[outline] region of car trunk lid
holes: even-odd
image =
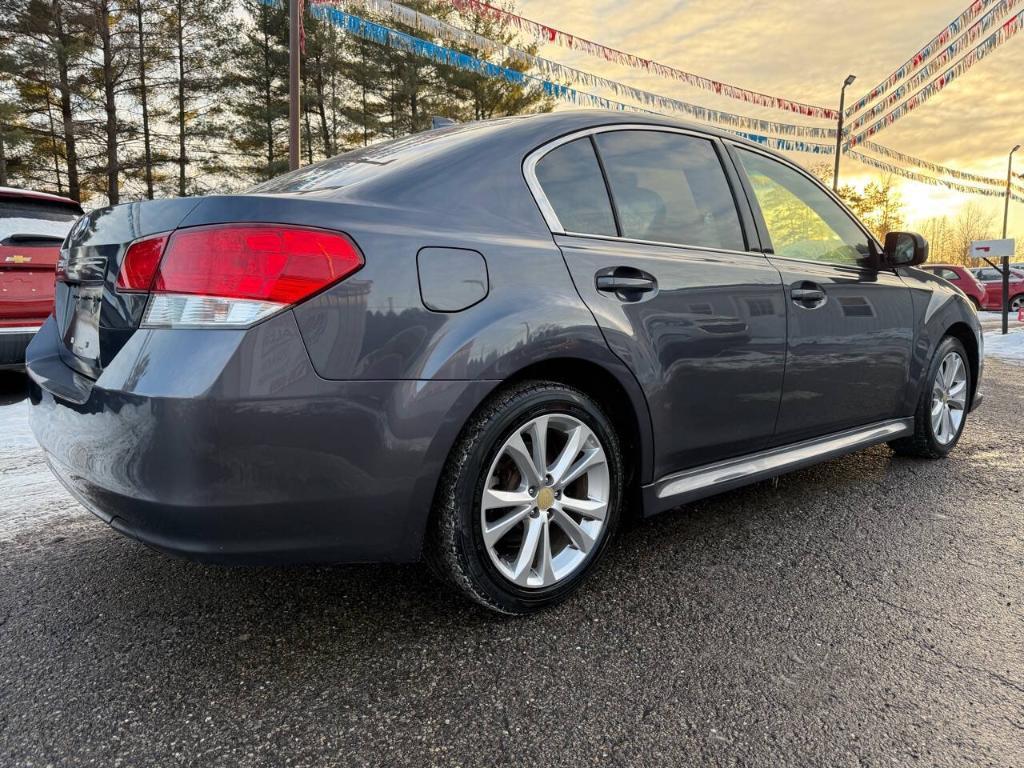
[[[115,289],[121,262],[130,243],[141,238],[173,230],[199,202],[199,197],[129,203],[99,210],[81,218],[72,229],[61,251],[57,269],[54,315],[63,344],[61,356],[65,363],[89,378],[97,379],[103,369],[124,345],[139,326],[147,299],[146,294],[120,293]]]

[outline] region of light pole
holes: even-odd
[[[1004,256],[1001,261],[1002,271],[1002,291],[1003,305],[1002,334],[1008,334],[1009,294],[1009,256]],[[1008,229],[1008,216],[1011,193],[1012,171],[1013,155],[1022,146],[1018,144],[1010,150],[1008,158],[1008,167],[1004,206],[1004,215],[1002,231],[1002,238],[1006,240]]]
[[[850,74],[845,79],[841,91],[838,114],[839,112],[838,121],[833,178],[833,191],[838,192],[838,184],[840,160],[842,148],[844,116],[845,100],[845,91],[856,79],[856,75]]]

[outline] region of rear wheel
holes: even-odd
[[[1011,311],[1016,312],[1020,311],[1021,308],[1024,307],[1024,294],[1019,294],[1011,297],[1009,306]]]
[[[619,442],[609,419],[596,402],[578,390],[553,382],[524,382],[497,393],[467,425],[446,467],[437,499],[427,558],[442,577],[476,601],[493,610],[511,614],[531,613],[565,599],[597,564],[617,526],[620,515],[623,475]]]
[[[913,435],[889,443],[898,454],[928,458],[944,458],[955,446],[961,437],[966,421],[971,389],[971,373],[967,354],[961,342],[955,338],[947,336],[939,345],[933,357],[915,414],[915,431]]]

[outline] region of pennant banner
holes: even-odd
[[[839,114],[836,110],[761,93],[704,77],[609,47],[537,22],[479,0],[445,0],[448,4],[464,12],[471,12],[481,16],[493,18],[527,34],[541,42],[552,43],[596,57],[666,78],[680,81],[697,88],[755,105],[789,111],[815,118],[837,120]]]
[[[991,188],[981,188],[937,178],[920,173],[868,156],[856,151],[849,151],[847,156],[871,167],[921,183],[936,186],[941,186],[964,193],[993,197],[1004,197],[1006,192]],[[1024,203],[1024,193],[1011,192],[1011,196],[1015,201]]]
[[[969,7],[915,54],[857,102],[844,112],[848,116],[854,114],[882,95],[891,87],[915,71],[931,58],[933,54],[959,35],[961,31],[974,21],[994,0],[974,0]]]
[[[698,121],[712,123],[729,128],[784,136],[835,140],[835,129],[796,125],[738,115],[704,107],[657,94],[552,61],[501,43],[419,12],[390,0],[312,0],[311,5],[324,5],[340,10],[340,6],[358,5],[370,13],[388,17],[427,35],[448,40],[475,51],[495,56],[506,61],[510,60],[537,71],[546,79],[572,83],[580,87],[606,89],[618,97],[633,100],[658,111],[680,113]]]
[[[1006,179],[979,175],[936,164],[919,158],[902,153],[871,141],[865,141],[861,146],[875,154],[903,164],[917,167],[941,175],[964,181],[997,187],[1005,191]],[[1024,186],[1014,182],[1010,185],[1014,190],[1024,194]]]
[[[522,86],[536,85],[542,88],[546,95],[578,106],[623,111],[631,111],[653,114],[663,114],[654,110],[617,101],[537,77],[463,53],[367,20],[327,4],[315,0],[309,4],[311,14],[338,27],[344,31],[385,46],[402,50],[431,59],[436,62]],[[730,132],[779,151],[803,152],[826,154],[834,152],[833,146],[769,136],[733,128]],[[693,107],[696,115],[721,114],[688,104]],[[261,0],[267,4],[278,5],[281,0]],[[736,115],[737,124],[746,119]],[[766,122],[753,120],[751,124],[756,125]]]
[[[847,146],[852,148],[892,124],[929,99],[950,83],[967,72],[972,67],[1014,36],[1024,24],[1024,12],[1020,12],[1006,22],[996,31],[941,75],[919,90],[915,94],[875,122],[849,139]]]
[[[660,113],[638,106],[620,102],[537,77],[463,53],[367,20],[321,2],[314,0],[308,4],[311,15],[334,25],[348,33],[379,44],[428,58],[438,63],[444,64],[492,78],[498,78],[519,86],[538,85],[548,96],[578,105],[606,109],[654,114]],[[967,193],[991,196],[1003,194],[995,189],[982,189],[920,174],[848,149],[847,155],[870,166],[920,182],[943,186]],[[763,146],[779,151],[827,155],[834,154],[834,145],[771,136],[735,129],[726,129],[731,133]],[[918,160],[870,142],[872,151],[881,150],[904,162]],[[264,4],[280,7],[283,0],[261,0]],[[1013,199],[1024,202],[1024,195],[1014,191]],[[943,167],[927,164],[939,170]]]
[[[891,92],[888,97],[873,106],[850,123],[849,130],[854,132],[889,108],[901,101],[923,84],[943,67],[961,55],[986,32],[1016,6],[1021,4],[1024,0],[1001,0],[998,6],[994,8],[979,21],[968,29],[966,33],[941,51],[922,69],[905,83]]]

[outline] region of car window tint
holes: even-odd
[[[857,265],[870,255],[869,239],[845,211],[828,196],[816,183],[790,167],[757,153],[740,150],[739,154],[764,217],[775,255],[831,263]]]
[[[40,244],[32,241],[32,236],[62,240],[80,214],[70,208],[49,202],[28,198],[13,200],[0,200],[0,245],[19,245],[27,246]]]
[[[535,173],[547,199],[565,231],[612,236],[618,235],[606,187],[589,136],[563,144],[544,155],[536,165]]]
[[[960,280],[960,275],[956,272],[950,269],[941,268],[937,270],[939,275],[943,278],[951,281]]]
[[[745,245],[737,210],[718,156],[710,140],[669,132],[625,130],[597,134],[595,138],[607,175],[623,236],[628,238],[732,250],[745,250]]]

